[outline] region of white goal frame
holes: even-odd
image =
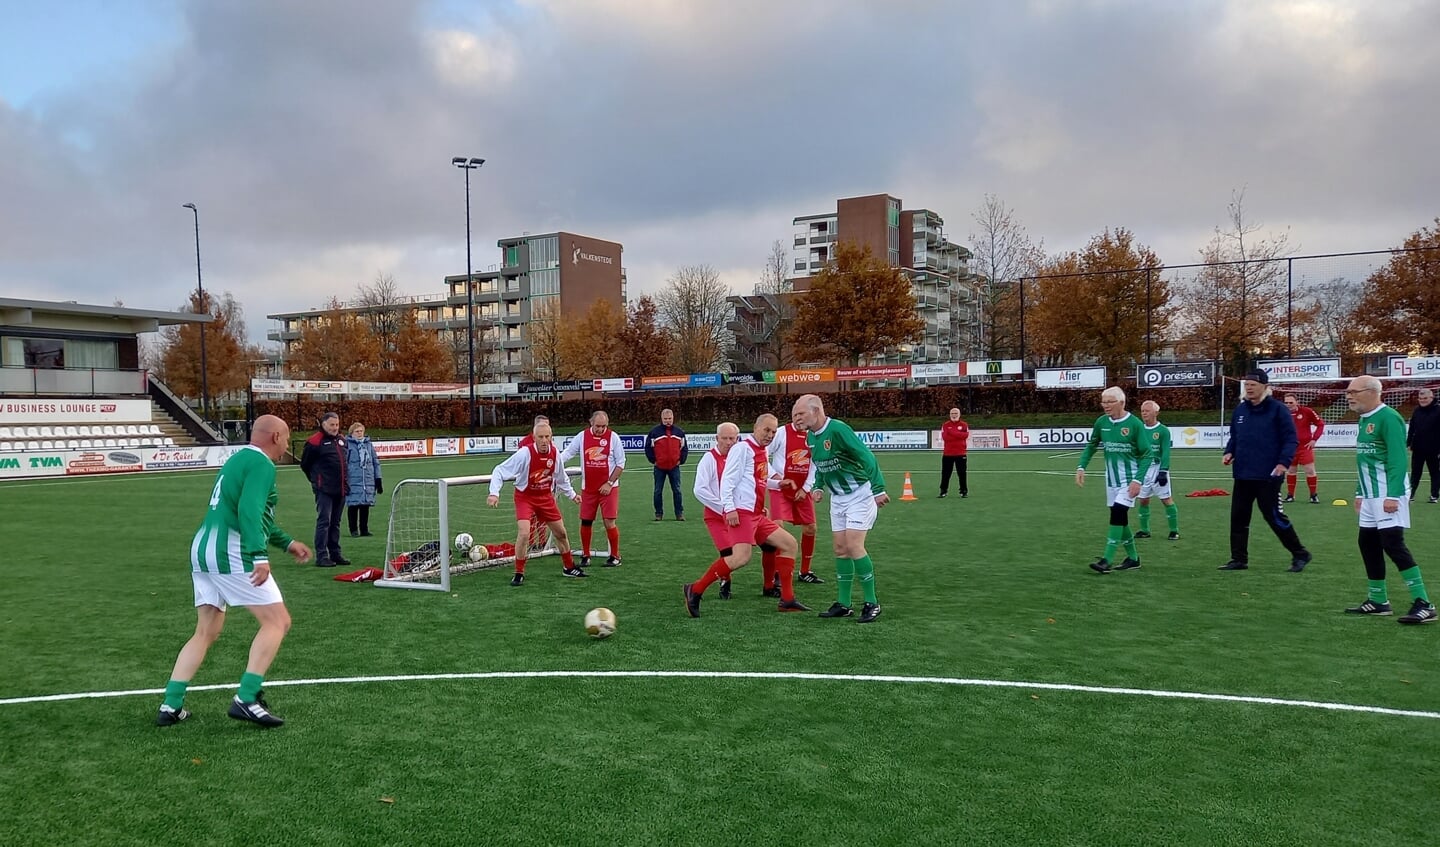
[[[405,479],[398,483],[391,491],[391,510],[387,524],[384,576],[373,583],[378,587],[450,591],[452,576],[515,563],[515,556],[492,557],[478,563],[456,556],[450,531],[449,498],[451,488],[484,485],[487,490],[493,478],[492,474],[470,476],[435,478]],[[432,488],[436,500],[437,534],[439,561],[437,566],[409,572],[399,570],[392,564],[398,555],[411,552],[392,548],[395,543],[396,505],[403,500],[402,491],[410,491],[416,488]],[[532,546],[527,554],[527,559],[560,554],[554,542],[553,534],[547,533],[543,546]],[[571,477],[580,477],[581,468],[569,468],[564,471]],[[438,581],[420,581],[434,578],[438,569]],[[557,501],[565,498],[557,494]]]

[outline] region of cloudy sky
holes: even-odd
[[[0,295],[176,309],[195,282],[191,201],[199,206],[206,287],[233,292],[258,338],[270,313],[308,308],[388,273],[410,294],[441,292],[443,274],[465,271],[464,177],[448,163],[457,154],[489,160],[471,179],[476,269],[498,262],[497,237],[564,229],[623,242],[632,295],[656,290],[678,265],[710,263],[739,291],[749,291],[773,240],[790,238],[792,217],[833,210],[836,197],[886,192],[943,215],[952,240],[966,242],[984,194],[997,194],[1051,253],[1076,248],[1106,226],[1126,226],[1170,264],[1193,261],[1239,187],[1251,215],[1305,254],[1390,247],[1440,214],[1435,80],[1440,78],[1440,4],[1429,0],[623,0],[128,0],[0,1]]]

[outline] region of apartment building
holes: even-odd
[[[583,314],[599,299],[608,299],[623,311],[627,296],[622,244],[564,231],[535,235],[499,239],[500,261],[472,274],[461,273],[445,276],[445,292],[404,298],[401,306],[413,309],[420,325],[435,330],[457,354],[457,379],[468,373],[468,311],[471,297],[465,282],[472,280],[473,290],[477,371],[486,381],[515,382],[530,376],[529,320],[553,307],[566,316]],[[268,315],[281,326],[267,334],[270,340],[279,342],[288,354],[306,324],[324,319],[324,309]],[[376,309],[349,302],[344,309],[361,315]]]

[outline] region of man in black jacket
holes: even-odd
[[[1258,507],[1262,517],[1292,556],[1290,572],[1299,573],[1312,561],[1311,553],[1304,547],[1287,515],[1279,509],[1280,487],[1298,449],[1298,439],[1291,411],[1283,403],[1271,396],[1266,371],[1254,369],[1243,377],[1243,400],[1234,410],[1222,463],[1232,467],[1234,481],[1230,521],[1231,558],[1220,570],[1244,570],[1248,568],[1248,537],[1253,505]]]
[[[302,452],[301,468],[311,483],[315,498],[317,514],[314,542],[316,565],[320,567],[348,566],[352,563],[343,557],[340,545],[340,523],[348,487],[346,479],[346,452],[345,439],[340,434],[340,419],[336,412],[327,412],[322,415],[318,429],[306,442]]]
[[[1410,501],[1414,500],[1419,488],[1422,469],[1428,469],[1430,482],[1429,504],[1440,502],[1440,476],[1436,476],[1440,468],[1440,407],[1435,404],[1433,390],[1422,387],[1417,393],[1417,406],[1410,419],[1406,443],[1412,452]]]

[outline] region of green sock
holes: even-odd
[[[173,710],[178,711],[182,708],[189,682],[185,681],[172,679],[166,684],[165,693],[164,704]]]
[[[855,563],[853,559],[837,558],[836,562],[837,576],[837,600],[842,606],[851,607],[853,582],[855,568]]]
[[[1147,505],[1140,505],[1137,508],[1139,530],[1148,533],[1150,529],[1150,507]]]
[[[1422,600],[1428,603],[1429,599],[1422,579],[1419,565],[1399,573],[1404,580],[1413,600]]]
[[[1178,512],[1178,505],[1172,502],[1164,507],[1170,533],[1178,533],[1179,529]]]
[[[877,604],[874,570],[873,562],[868,554],[854,561],[854,569],[859,578],[866,603]]]
[[[247,673],[243,674],[237,694],[241,702],[248,703],[255,702],[263,683],[263,678],[260,674]]]
[[[1122,528],[1123,532],[1121,538],[1129,558],[1139,561],[1138,553],[1132,533],[1127,525]]]
[[[1385,580],[1380,580],[1368,580],[1368,592],[1369,600],[1377,604],[1388,604],[1388,594]]]
[[[1122,534],[1125,528],[1113,525],[1108,527],[1107,536],[1107,541],[1104,554],[1104,559],[1108,562],[1113,562],[1115,553],[1121,542]]]

